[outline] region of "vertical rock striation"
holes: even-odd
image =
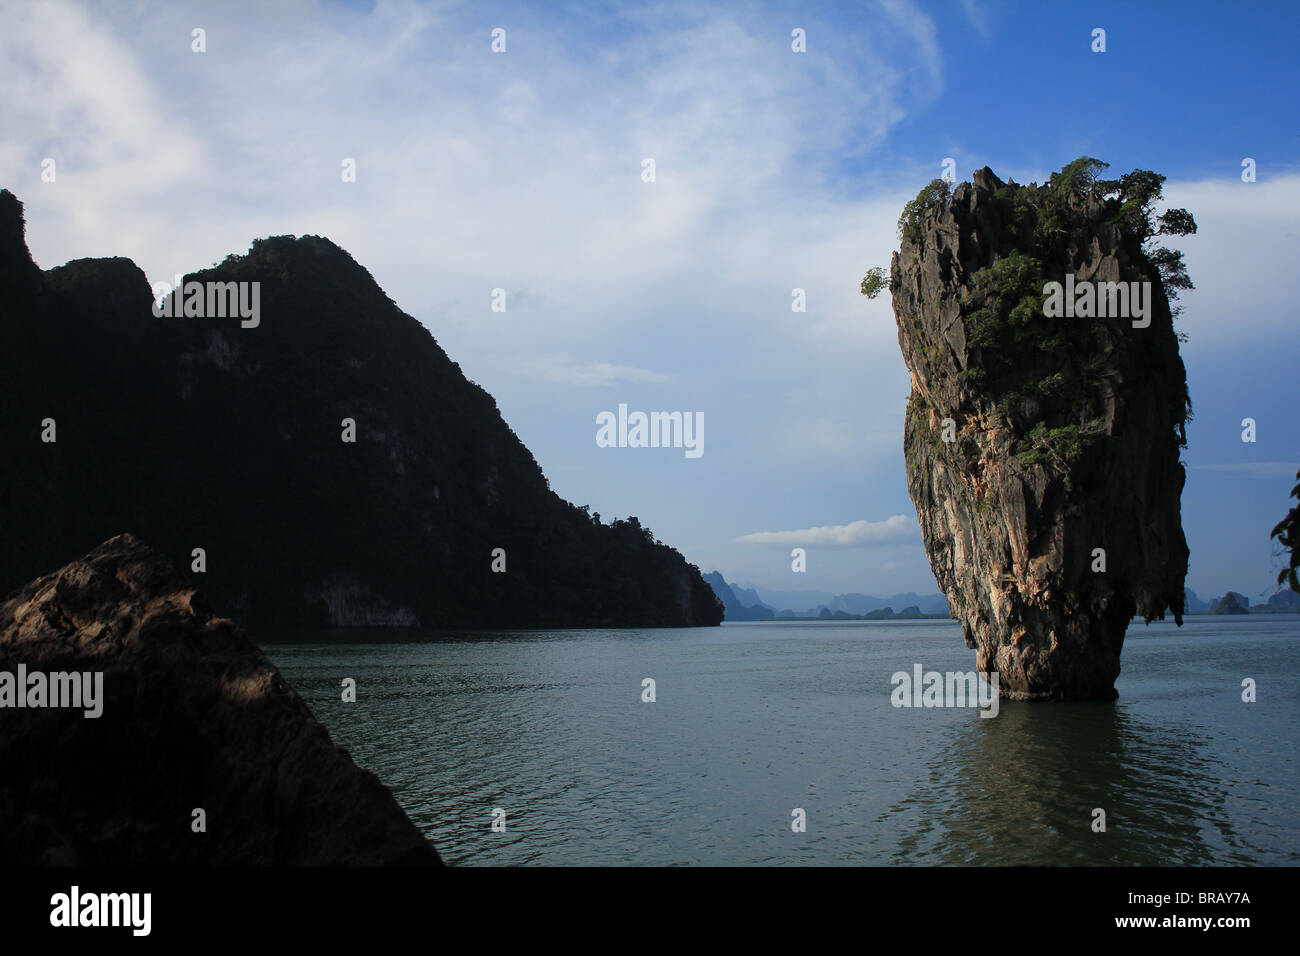
[[[1190,406],[1165,281],[1142,243],[1152,232],[1132,229],[1134,206],[1092,187],[1074,191],[1057,179],[1045,186],[1002,183],[987,166],[949,194],[940,182],[910,206],[901,246],[891,263],[890,284],[901,349],[912,379],[904,441],[909,489],[934,574],[983,672],[998,671],[1002,694],[1013,699],[1112,699],[1126,627],[1136,613],[1148,622],[1170,611],[1181,625],[1188,551],[1179,516],[1185,474],[1179,456]],[[1149,326],[1136,328],[1130,315],[1049,318],[1044,315],[1044,282],[1065,282],[1070,273],[1077,287],[1094,282],[1149,282]]]

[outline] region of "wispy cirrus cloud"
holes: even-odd
[[[961,5],[966,18],[986,42],[991,38],[991,30],[988,12],[980,7],[975,0],[961,0]]]

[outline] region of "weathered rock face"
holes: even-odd
[[[65,673],[101,672],[100,717],[86,717],[84,708],[0,708],[0,863],[29,865],[340,865],[439,864],[437,853],[375,776],[355,765],[271,664],[230,620],[216,617],[204,598],[158,553],[123,534],[56,572],[32,582],[0,604],[0,674]],[[195,808],[206,813],[206,832],[192,832]]]
[[[893,258],[890,284],[900,344],[913,383],[904,432],[908,482],[932,568],[982,672],[997,671],[1003,695],[1015,699],[1112,699],[1125,630],[1136,612],[1149,622],[1170,610],[1181,625],[1188,552],[1180,521],[1180,496],[1185,477],[1179,454],[1188,407],[1185,374],[1160,273],[1115,223],[1115,203],[1088,197],[1053,198],[1051,187],[1005,185],[986,167],[922,215]],[[1135,329],[1131,317],[1049,318],[1043,315],[1043,282],[1063,282],[1070,272],[1076,282],[1150,281],[1150,325]]]

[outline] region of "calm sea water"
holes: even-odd
[[[341,746],[384,781],[449,863],[468,865],[1010,864],[1221,865],[1300,863],[1300,618],[1190,618],[1180,630],[1170,623],[1130,626],[1116,703],[1002,705],[998,717],[983,720],[973,708],[895,709],[889,701],[895,671],[974,669],[957,625],[950,621],[734,624],[699,629],[400,636],[341,631],[257,637]],[[1242,703],[1242,679],[1257,681],[1257,703]],[[341,681],[357,680],[357,702],[341,702]],[[642,703],[642,678],[655,679],[657,702]],[[792,809],[806,810],[807,832],[792,832]],[[1105,809],[1107,832],[1092,832],[1093,808]],[[506,832],[492,831],[493,808],[505,809]]]

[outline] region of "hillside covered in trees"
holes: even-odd
[[[462,374],[423,326],[393,303],[363,267],[325,237],[257,239],[248,252],[186,277],[187,282],[259,282],[260,314],[255,324],[237,317],[156,317],[153,292],[143,272],[127,258],[83,259],[41,272],[26,249],[22,205],[6,190],[0,194],[0,440],[7,456],[0,477],[0,593],[5,593],[126,531],[161,550],[186,570],[223,611],[253,625],[419,625],[433,627],[675,626],[719,624],[723,610],[698,570],[633,518],[608,523],[555,495],[534,458],[502,418],[492,397]]]

